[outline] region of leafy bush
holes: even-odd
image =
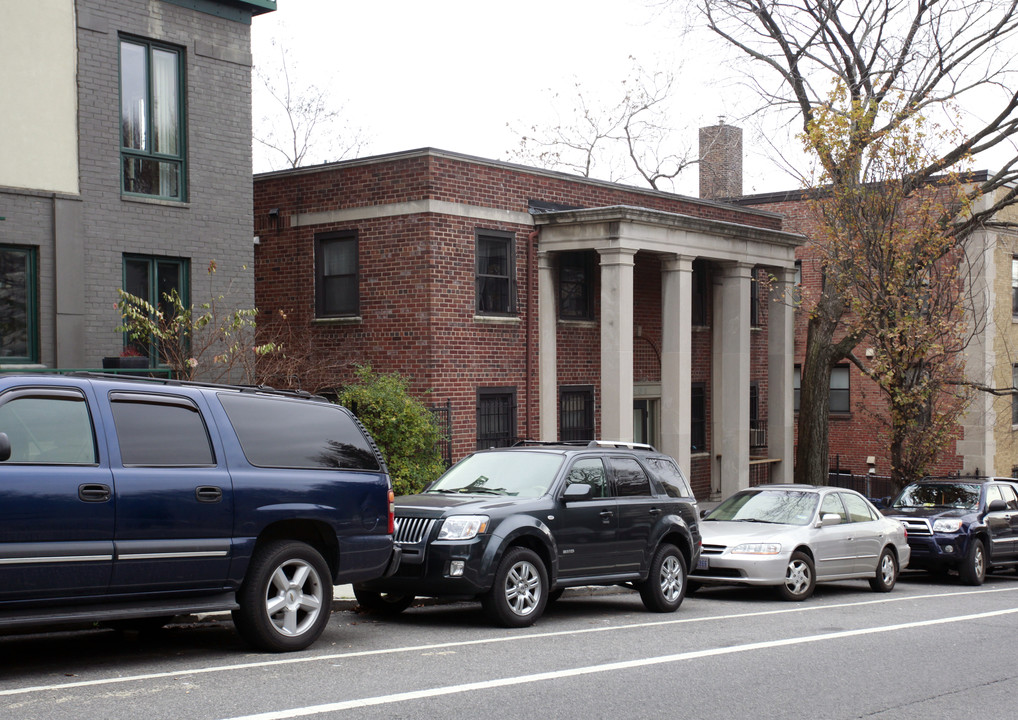
[[[342,389],[337,400],[353,412],[373,436],[387,462],[396,495],[412,494],[420,491],[443,472],[444,467],[439,449],[441,434],[429,410],[409,392],[407,380],[398,374],[380,374],[373,372],[370,366],[361,366],[356,371],[356,381]]]

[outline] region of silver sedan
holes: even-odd
[[[875,591],[888,592],[893,588],[900,570],[907,567],[910,557],[905,530],[900,522],[884,517],[859,493],[842,488],[801,485],[765,485],[737,492],[703,517],[700,526],[703,544],[698,564],[689,577],[691,587],[712,583],[776,586],[781,596],[789,600],[803,600],[811,595],[817,582],[866,578]]]

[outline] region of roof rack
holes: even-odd
[[[278,389],[265,385],[228,384],[137,375],[128,375],[117,373],[104,373],[87,371],[66,373],[71,376],[120,381],[134,381],[144,383],[154,383],[172,387],[180,386],[185,387],[195,387],[230,390],[246,393],[261,393],[328,402],[327,398],[304,390],[292,390]]]
[[[586,445],[589,447],[602,447],[637,450],[646,450],[656,452],[656,449],[650,444],[625,441],[592,440]]]

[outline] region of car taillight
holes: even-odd
[[[394,491],[390,489],[388,493],[388,534],[393,534],[395,530],[394,519],[394,509],[395,505],[394,500],[395,496]]]

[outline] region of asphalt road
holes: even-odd
[[[323,637],[308,651],[286,655],[252,654],[236,637],[228,621],[176,625],[150,636],[104,630],[0,638],[0,718],[206,719],[255,718],[609,718],[902,718],[1015,717],[1018,669],[1014,648],[1018,635],[1018,574],[991,575],[983,587],[971,588],[917,574],[907,575],[890,594],[874,593],[861,581],[819,586],[815,597],[803,603],[787,603],[760,589],[709,589],[687,599],[675,614],[647,613],[634,592],[565,596],[531,629],[509,630],[490,627],[477,604],[423,605],[387,621],[345,610],[337,611]]]

